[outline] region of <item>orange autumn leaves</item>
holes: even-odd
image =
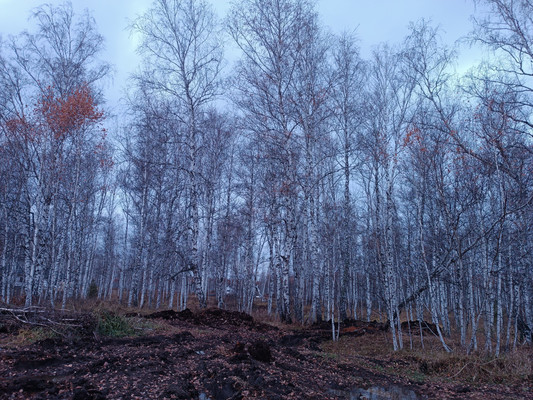
[[[423,139],[420,130],[416,127],[410,127],[412,128],[408,129],[406,134],[404,138],[403,145],[405,147],[412,145],[415,145],[419,147],[420,151],[424,152],[427,150],[426,149],[422,144]]]
[[[99,125],[104,119],[104,112],[100,110],[88,85],[82,84],[64,96],[59,95],[52,87],[48,86],[40,96],[31,112],[21,116],[16,116],[5,122],[8,133],[19,142],[31,147],[39,153],[45,154],[47,152],[61,153],[69,141],[77,147],[78,156],[85,149],[85,154],[93,154],[101,169],[110,170],[113,166],[113,162],[106,137],[106,130]],[[58,153],[52,159],[57,160]]]
[[[47,87],[45,91],[38,100],[31,116],[23,116],[10,119],[6,124],[9,131],[14,134],[19,134],[27,141],[34,142],[38,142],[50,136],[57,140],[62,141],[70,135],[74,135],[85,127],[96,125],[104,119],[104,114],[97,106],[90,89],[86,84],[82,84],[67,95],[61,97],[55,93],[52,87]]]
[[[82,128],[85,124],[95,124],[103,119],[103,112],[98,109],[88,86],[84,84],[65,97],[57,97],[50,86],[38,103],[37,109],[43,116],[47,125],[53,133],[55,139],[62,139],[71,132],[75,132]]]

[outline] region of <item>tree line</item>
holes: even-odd
[[[187,307],[192,292],[200,308],[212,303],[225,308],[230,298],[240,310],[251,313],[257,296],[267,303],[267,311],[286,323],[355,318],[371,320],[378,314],[389,324],[394,350],[403,348],[401,320],[432,320],[445,350],[452,351],[449,336],[457,332],[463,349],[498,353],[532,340],[533,315],[532,218],[533,4],[527,0],[483,0],[486,13],[474,21],[470,45],[485,47],[492,57],[462,75],[456,72],[456,52],[442,43],[439,30],[424,20],[409,24],[409,35],[397,44],[380,44],[364,59],[355,33],[332,34],[321,23],[313,0],[237,0],[223,21],[218,19],[209,3],[203,0],[157,0],[131,24],[142,60],[127,89],[120,125],[109,134],[102,82],[110,74],[110,65],[99,58],[104,42],[88,12],[76,16],[70,4],[41,6],[31,13],[37,28],[0,42],[0,297],[4,303],[67,305],[68,301],[97,293],[99,298],[116,299],[131,307]],[[223,41],[230,40],[240,50],[240,59],[226,71]]]

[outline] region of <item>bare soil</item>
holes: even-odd
[[[0,399],[7,399],[319,399],[355,398],[354,390],[381,387],[384,391],[383,398],[406,398],[386,392],[388,387],[409,394],[409,398],[450,399],[533,399],[530,382],[526,381],[514,385],[498,384],[468,385],[454,381],[409,378],[409,374],[395,373],[397,369],[418,367],[416,360],[338,354],[332,350],[330,325],[326,323],[305,328],[276,326],[259,322],[247,314],[216,309],[209,309],[199,312],[167,310],[142,316],[130,314],[129,318],[143,318],[157,328],[140,336],[117,338],[99,336],[93,329],[94,319],[90,315],[78,314],[76,318],[69,317],[65,326],[76,327],[71,332],[16,346],[6,344],[20,333],[27,322],[11,318],[8,313],[0,314]],[[342,327],[341,342],[354,348],[375,339],[379,344],[386,335],[383,324],[354,321]],[[395,369],[387,368],[394,363]]]

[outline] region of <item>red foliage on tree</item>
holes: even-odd
[[[55,144],[59,146],[48,147],[57,151],[67,139],[77,137],[84,134],[85,129],[95,130],[104,119],[104,113],[98,108],[93,95],[87,84],[83,84],[67,95],[59,96],[50,85],[36,103],[35,107],[28,114],[15,116],[6,121],[7,132],[19,142],[38,147],[43,151],[47,151],[47,146],[39,147],[46,144]],[[92,148],[97,158],[100,168],[109,170],[114,166],[106,136],[106,130],[101,128],[101,135]],[[82,140],[86,145],[88,140]],[[57,161],[56,156],[52,158]]]
[[[95,125],[103,120],[104,114],[97,106],[90,89],[86,84],[82,84],[71,93],[65,96],[58,96],[54,93],[53,88],[49,86],[46,91],[37,102],[32,114],[25,116],[17,116],[10,119],[6,122],[6,128],[11,134],[20,136],[25,142],[39,142],[48,138],[52,138],[55,140],[63,140],[69,135],[73,135],[85,126]]]
[[[48,127],[53,133],[55,139],[62,139],[67,135],[78,130],[88,123],[96,123],[103,119],[103,112],[99,110],[95,103],[94,98],[88,86],[84,84],[65,97],[57,97],[52,88],[48,87],[47,93],[44,94],[39,101],[36,109],[44,118]]]

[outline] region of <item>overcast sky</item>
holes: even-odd
[[[441,27],[443,39],[451,46],[456,40],[469,33],[472,28],[470,17],[474,12],[473,0],[318,0],[318,8],[323,24],[335,32],[356,30],[364,56],[368,56],[373,46],[383,42],[398,43],[406,35],[409,22],[423,18],[430,19]],[[106,51],[101,57],[113,65],[115,70],[114,79],[108,86],[107,93],[108,103],[112,106],[117,103],[130,73],[134,71],[139,61],[135,53],[135,43],[126,27],[130,21],[149,7],[151,0],[72,0],[74,8],[77,13],[87,7],[92,12],[100,33],[105,37]],[[28,18],[32,9],[43,3],[60,4],[60,0],[0,0],[0,34],[4,38],[11,34],[16,34],[28,28]],[[478,60],[480,52],[464,47],[461,51],[460,68],[464,70]],[[230,7],[231,1],[221,0],[211,0],[218,14],[222,18]]]

